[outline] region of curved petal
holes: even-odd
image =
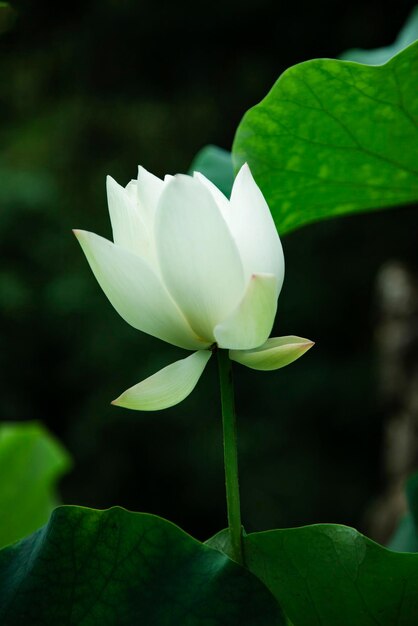
[[[221,348],[228,348],[236,350],[244,350],[256,348],[265,342],[271,332],[277,308],[277,299],[278,295],[277,280],[273,274],[253,274],[243,298],[237,307],[230,316],[215,328],[214,333],[216,341]]]
[[[275,370],[283,367],[295,361],[314,345],[313,341],[295,336],[283,336],[285,337],[270,338],[263,345],[256,349],[252,350],[231,350],[229,353],[231,359],[250,368],[258,370],[267,371]]]
[[[232,312],[242,297],[245,287],[241,260],[236,245],[220,212],[210,193],[201,183],[189,176],[177,175],[168,183],[161,196],[156,217],[156,242],[161,271],[166,285],[171,294],[197,334],[210,341],[214,341],[213,328]]]
[[[78,230],[74,232],[84,252],[92,270],[97,280],[111,303],[122,318],[135,328],[177,346],[189,349],[203,348],[209,345],[197,337],[157,276],[143,259],[99,236],[93,233]]]
[[[153,226],[157,207],[160,197],[165,185],[164,181],[149,172],[144,167],[140,166],[138,167],[137,190],[138,198],[141,213],[150,229],[152,235]]]
[[[200,182],[209,190],[222,213],[226,220],[230,209],[229,206],[229,201],[220,189],[206,177],[201,173],[194,171],[193,176]]]
[[[114,243],[134,253],[147,258],[149,254],[150,245],[148,233],[139,211],[136,200],[128,189],[130,184],[132,188],[132,180],[125,189],[120,185],[111,177],[107,175],[106,182],[109,212],[112,226]]]
[[[279,293],[282,287],[284,276],[284,259],[282,246],[270,210],[259,188],[253,178],[248,165],[244,164],[235,179],[231,195],[229,210],[225,217],[237,244],[243,263],[245,273],[247,278],[254,273],[271,273],[277,277]]]
[[[186,398],[194,389],[211,355],[210,350],[201,350],[184,359],[174,362],[148,378],[130,388],[120,395],[112,404],[134,410],[151,411],[163,409],[176,405]]]

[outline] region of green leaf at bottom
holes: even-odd
[[[152,515],[128,512],[120,508],[98,511],[76,507],[60,507],[54,512],[48,525],[30,537],[0,552],[0,625],[5,626],[29,625],[34,626],[65,625],[78,626],[279,626],[283,624],[278,603],[257,578],[222,554],[198,542],[171,523]]]
[[[296,626],[416,626],[418,622],[418,554],[400,553],[391,552],[368,539],[353,529],[344,526],[323,524],[305,527],[254,533],[244,537],[246,564],[250,570],[260,578],[276,597],[286,614]]]

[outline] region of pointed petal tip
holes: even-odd
[[[248,162],[244,162],[237,174],[234,182],[237,186],[241,185],[248,186],[243,188],[251,189],[255,186],[259,189],[257,184],[255,180]]]
[[[187,357],[171,364],[126,390],[117,398],[110,404],[133,410],[146,411],[162,410],[174,406],[184,400],[194,389],[212,353],[205,350],[200,350]]]
[[[152,173],[148,170],[142,165],[138,164],[138,170],[137,181],[139,182],[148,180],[154,181],[162,183],[163,181],[160,177]]]
[[[111,401],[110,404],[112,406],[120,408],[134,409],[134,407],[129,406],[129,402],[128,404],[126,404],[122,401],[125,394],[126,393],[122,393],[119,397]]]
[[[252,369],[267,371],[276,370],[291,364],[305,354],[316,343],[310,340],[295,336],[269,338],[265,344],[256,349],[250,350],[230,350],[230,358],[235,361]]]
[[[240,168],[237,174],[237,177],[241,175],[242,176],[252,176],[251,170],[247,161],[245,161]]]
[[[288,345],[292,345],[296,347],[304,354],[305,353],[315,345],[315,342],[311,340],[297,337],[298,341],[294,341],[294,342],[290,341]]]
[[[301,341],[301,345],[305,346],[307,350],[311,348],[315,345],[315,342],[311,340],[307,340],[302,342]]]
[[[91,232],[81,229],[72,229],[72,231],[75,236],[80,243],[87,240],[92,234],[94,235],[94,233],[90,233]]]
[[[129,388],[123,392],[117,397],[110,402],[110,405],[125,408],[130,408],[124,404],[124,399],[131,388]]]
[[[137,181],[139,182],[148,175],[150,175],[150,172],[143,166],[139,164],[138,163],[137,177]]]
[[[118,185],[117,181],[110,175],[106,175],[106,188],[109,189],[110,187]]]

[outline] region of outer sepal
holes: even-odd
[[[299,358],[313,346],[315,343],[307,339],[295,336],[283,336],[285,337],[270,338],[262,345],[257,348],[249,350],[230,350],[229,355],[231,359],[241,364],[253,369],[265,371],[269,371],[278,369],[288,365]]]
[[[176,405],[186,398],[194,389],[211,355],[209,350],[199,350],[188,357],[177,361],[169,365],[122,393],[112,404],[130,409],[148,411],[161,410]]]

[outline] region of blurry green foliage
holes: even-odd
[[[418,474],[415,474],[408,479],[406,486],[406,493],[408,505],[408,511],[404,518],[400,521],[399,525],[387,546],[392,550],[402,552],[418,552]]]
[[[70,461],[68,455],[58,441],[49,434],[41,424],[28,422],[17,424],[0,424],[0,547],[10,544],[30,534],[46,523],[53,508],[57,504],[56,483],[63,473],[69,469]]]
[[[14,8],[7,2],[0,2],[0,35],[5,32],[11,28],[16,18],[16,12]]]

